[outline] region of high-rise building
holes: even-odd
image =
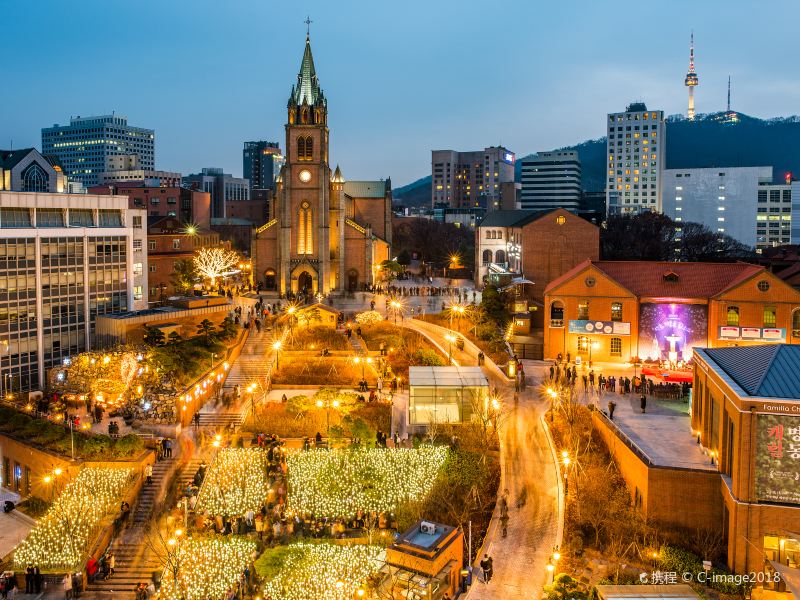
[[[100,174],[114,170],[121,155],[136,155],[138,168],[152,171],[155,167],[154,130],[129,126],[126,117],[119,115],[106,115],[102,116],[70,118],[70,125],[57,125],[42,129],[42,154],[56,156],[68,178],[80,181],[87,187],[100,184]]]
[[[452,150],[432,150],[432,205],[446,204],[453,208],[483,207],[490,211],[500,208],[500,188],[503,183],[514,182],[515,175],[514,170],[515,154],[502,146],[492,146],[480,151],[459,152]]]
[[[0,355],[0,378],[6,390],[14,392],[44,388],[47,370],[92,347],[96,315],[146,308],[144,292],[147,288],[146,211],[129,209],[127,198],[109,196],[0,192],[0,334],[4,347]]]
[[[792,241],[792,221],[793,213],[792,206],[793,198],[791,181],[779,184],[772,183],[771,177],[767,180],[759,183],[758,188],[756,227],[756,241],[755,245],[756,251],[760,253],[765,248],[788,244]]]
[[[767,230],[768,207],[766,203],[770,195],[765,187],[772,182],[773,170],[771,166],[757,167],[728,167],[681,169],[664,169],[663,174],[663,212],[678,224],[692,222],[705,225],[713,232],[727,235],[750,247],[757,247],[757,228]],[[786,222],[786,235],[788,240],[790,223]]]
[[[203,229],[210,229],[210,212],[211,200],[208,192],[175,186],[143,185],[131,182],[89,188],[89,194],[116,195],[127,197],[129,208],[145,210],[149,217],[175,218],[179,220],[185,230],[191,234],[192,230]]]
[[[535,155],[522,159],[521,172],[521,190],[519,200],[521,210],[533,210],[563,208],[575,213],[580,209],[581,194],[581,164],[577,151],[552,151],[550,152],[540,152]]]
[[[665,130],[663,111],[649,111],[644,103],[637,102],[629,105],[625,112],[608,114],[607,127],[607,201],[609,214],[632,213],[647,211],[661,212],[661,177],[664,166]]]
[[[244,142],[243,155],[243,177],[249,180],[251,190],[258,189],[267,189],[272,190],[281,168],[284,163],[284,158],[277,142],[259,141]]]
[[[211,193],[211,218],[223,218],[227,216],[226,205],[232,202],[250,202],[250,182],[244,178],[237,178],[223,172],[222,168],[203,168],[201,173],[185,176],[182,181],[191,188]]]

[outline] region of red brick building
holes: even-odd
[[[126,195],[129,199],[129,208],[146,209],[150,217],[173,217],[179,219],[184,226],[189,225],[204,229],[210,229],[211,199],[210,193],[181,187],[152,187],[144,186],[139,183],[121,183],[113,185],[99,186],[90,188],[90,193],[105,195]]]

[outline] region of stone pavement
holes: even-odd
[[[0,558],[4,557],[12,551],[28,534],[34,523],[35,522],[31,519],[15,510],[10,513],[5,513],[0,510]],[[4,490],[0,492],[0,507],[7,499],[17,504],[20,500],[19,495]]]

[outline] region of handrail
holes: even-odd
[[[604,421],[617,435],[628,448],[649,467],[655,466],[654,461],[649,457],[645,451],[641,448],[602,410],[596,410],[596,411]]]

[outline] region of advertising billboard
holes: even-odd
[[[623,336],[630,335],[630,323],[626,322],[586,320],[569,320],[569,332],[579,334],[591,334]]]
[[[782,342],[786,342],[786,330],[782,328],[739,327],[737,326],[719,326],[719,340],[746,340],[753,341]]]
[[[691,360],[693,354],[693,347],[707,347],[708,326],[707,305],[664,303],[641,303],[640,308],[638,356],[645,360],[659,360],[674,362]]]
[[[762,501],[779,503],[800,504],[800,417],[787,415],[771,415],[759,414],[757,418],[757,441],[755,453],[755,490],[757,498]]]

